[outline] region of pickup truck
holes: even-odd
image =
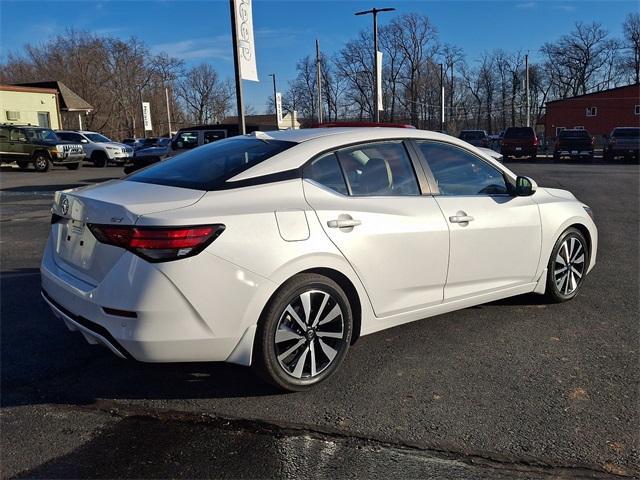
[[[581,129],[564,129],[559,132],[555,145],[553,158],[554,162],[559,161],[564,158],[572,160],[578,160],[583,159],[589,161],[593,161],[594,149],[594,140],[587,130]]]
[[[640,154],[640,127],[617,127],[612,132],[609,137],[604,153],[604,159],[611,162],[618,158],[629,159],[633,159],[638,162]]]

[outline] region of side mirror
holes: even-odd
[[[523,176],[518,176],[516,179],[515,196],[529,196],[533,194],[537,189],[537,185],[535,181],[529,177]]]

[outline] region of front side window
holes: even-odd
[[[425,141],[417,141],[418,146],[423,154],[434,177],[441,195],[452,196],[489,195],[508,194],[508,187],[501,171],[470,152],[458,147],[442,143]]]
[[[192,132],[186,131],[180,133],[175,140],[173,144],[175,149],[190,149],[198,146],[198,131]]]
[[[348,195],[348,192],[342,171],[335,153],[329,153],[314,160],[304,168],[303,177],[344,195]]]
[[[214,190],[220,187],[229,179],[267,159],[274,156],[295,145],[297,143],[284,141],[255,139],[242,137],[237,137],[212,143],[197,149],[182,153],[170,159],[157,163],[149,168],[129,176],[126,180],[133,181],[201,190]]]
[[[351,194],[355,196],[397,196],[420,195],[420,191],[415,173],[405,147],[402,141],[389,141],[372,143],[346,148],[336,152],[350,190]]]
[[[43,140],[48,141],[58,141],[59,139],[56,134],[52,130],[48,129],[25,129],[26,135],[30,141],[41,141]]]

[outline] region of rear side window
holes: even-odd
[[[215,142],[181,154],[156,164],[149,168],[128,176],[125,180],[201,190],[214,190],[220,187],[230,178],[296,145],[296,143],[284,141],[255,139],[243,137],[239,137]]]
[[[415,173],[406,149],[402,141],[390,141],[366,144],[339,150],[337,155],[345,175],[351,194],[355,196],[396,196],[421,195]]]
[[[504,138],[507,139],[531,139],[535,138],[535,134],[532,128],[528,127],[510,127],[505,131]]]
[[[312,180],[319,184],[331,189],[344,195],[348,194],[346,183],[335,153],[331,153],[314,160],[305,167],[303,174],[304,178]]]
[[[560,131],[559,136],[561,138],[585,138],[583,139],[590,138],[590,137],[589,133],[585,130],[565,130],[567,129]]]

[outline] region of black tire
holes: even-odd
[[[305,390],[327,379],[339,368],[348,350],[351,340],[353,324],[351,307],[347,297],[339,285],[329,278],[318,274],[298,274],[285,283],[276,293],[267,306],[260,319],[254,345],[254,369],[264,380],[280,389],[288,391],[300,391]],[[327,322],[320,329],[320,324],[336,311],[336,306],[340,313]],[[308,311],[305,315],[303,296],[307,298]],[[283,332],[280,341],[276,339],[276,332]],[[340,338],[327,337],[326,334],[340,335]],[[301,323],[294,318],[291,311],[296,314]],[[323,319],[320,314],[326,313]]]
[[[65,167],[70,170],[78,170],[82,166],[81,162],[76,162],[78,163],[66,164],[65,163]]]
[[[39,152],[34,155],[33,161],[35,170],[42,173],[46,172],[50,169],[51,165],[50,160],[46,153]]]
[[[557,163],[560,162],[561,158],[559,154],[555,153],[554,152],[553,159],[553,163]]]
[[[510,157],[508,155],[504,154],[503,155],[503,162],[509,161]]]
[[[27,162],[16,162],[19,169],[24,170],[28,169],[29,163]]]
[[[91,156],[91,160],[94,165],[95,166],[101,168],[106,167],[108,163],[108,158],[106,154],[104,152],[100,151],[95,151]]]
[[[588,244],[583,234],[576,228],[570,227],[561,234],[553,248],[547,267],[547,278],[545,294],[549,302],[556,303],[568,301],[575,297],[579,291],[584,281],[589,263],[590,255]],[[571,274],[565,278],[564,267],[565,269],[568,256]],[[561,263],[565,261],[565,266]]]
[[[537,159],[537,153],[532,153],[530,157],[530,161],[536,161]]]

